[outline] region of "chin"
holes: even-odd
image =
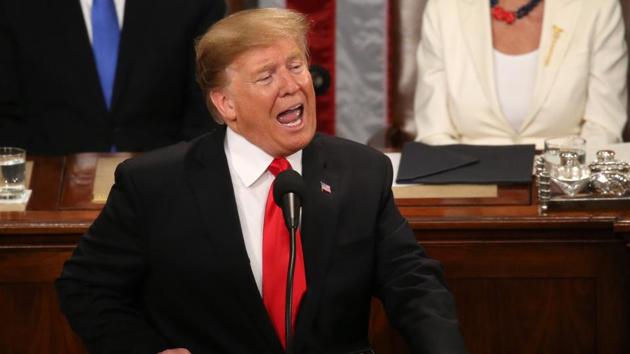
[[[309,144],[312,139],[314,135],[314,133],[312,134],[305,135],[298,137],[294,137],[290,139],[288,139],[289,143],[285,145],[285,149],[286,155],[290,155],[304,148]]]

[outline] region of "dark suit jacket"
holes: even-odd
[[[207,132],[214,125],[194,79],[194,38],[205,31],[209,25],[224,15],[226,6],[222,0],[126,0],[112,106],[108,113],[105,105],[79,0],[0,0],[0,102],[0,146],[13,145],[24,147],[31,153],[56,154],[84,151],[109,151],[113,143],[124,151],[142,151],[171,144]]]
[[[225,129],[219,129],[194,141],[158,150],[125,162],[116,171],[116,181],[105,208],[81,241],[57,283],[62,309],[73,327],[84,339],[92,353],[154,353],[166,348],[186,347],[193,353],[283,353],[269,320],[252,274],[240,227],[235,199],[223,146]],[[295,353],[331,354],[354,353],[369,349],[367,337],[371,295],[382,299],[393,324],[406,337],[415,353],[464,353],[452,297],[444,284],[439,263],[427,257],[396,207],[391,193],[392,169],[387,157],[365,146],[332,137],[318,135],[303,151],[303,174],[306,186],[303,209],[302,239],[308,289],[298,314],[294,339]],[[320,181],[330,185],[331,193],[322,192]]]

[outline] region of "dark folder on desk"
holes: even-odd
[[[461,144],[433,146],[415,142],[409,142],[403,148],[396,182],[402,184],[420,183],[425,184],[512,184],[531,183],[532,173],[535,145],[511,145],[495,146],[467,145]]]

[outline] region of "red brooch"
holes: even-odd
[[[492,8],[491,13],[494,19],[508,23],[506,24],[511,24],[516,20],[517,16],[513,12],[507,11],[501,7],[500,6],[496,6]]]

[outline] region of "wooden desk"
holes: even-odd
[[[449,285],[455,296],[463,331],[470,353],[583,353],[620,354],[630,352],[626,337],[630,333],[629,254],[626,244],[630,241],[630,209],[601,211],[565,211],[539,215],[535,201],[522,205],[452,205],[453,201],[436,200],[434,206],[399,200],[398,204],[429,254],[443,263]],[[91,186],[97,154],[81,154],[62,158],[34,158],[35,164],[31,186],[35,190],[26,212],[0,213],[0,353],[84,353],[79,339],[73,334],[59,311],[53,283],[78,240],[96,216],[100,207],[91,203]],[[389,326],[379,303],[375,300],[370,329],[373,343],[378,353],[406,353],[405,345]]]
[[[501,207],[405,207],[401,209],[408,218],[419,240],[432,256],[443,263],[449,285],[455,296],[463,332],[470,353],[628,353],[628,272],[629,266],[627,244],[629,210],[613,212],[565,212],[539,216],[536,205]],[[404,353],[401,343],[384,328],[382,347],[393,353]]]

